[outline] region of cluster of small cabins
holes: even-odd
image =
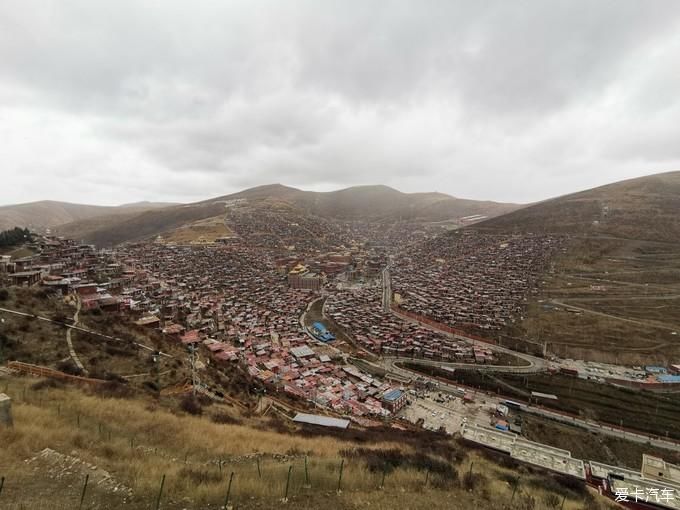
[[[534,290],[538,279],[548,267],[550,258],[562,245],[562,238],[548,235],[521,235],[508,237],[468,231],[454,231],[424,243],[418,243],[398,256],[391,271],[393,288],[396,303],[403,309],[452,327],[469,327],[486,330],[497,330],[519,317],[529,294]]]

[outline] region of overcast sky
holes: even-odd
[[[3,0],[0,11],[0,204],[49,199],[86,203],[117,204],[142,200],[191,202],[274,181],[315,191],[380,182],[404,191],[440,191],[467,198],[529,202],[630,177],[680,169],[680,0],[432,1],[342,0],[276,1],[61,1]]]

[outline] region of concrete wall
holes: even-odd
[[[529,441],[519,437],[514,434],[484,427],[465,424],[460,432],[464,439],[498,450],[509,453],[512,458],[550,470],[572,476],[582,480],[586,479],[584,462],[579,459],[572,458],[569,451],[556,448]]]
[[[680,467],[666,462],[662,459],[647,454],[643,454],[642,475],[644,478],[653,479],[674,484],[675,486],[680,487]],[[680,492],[677,496],[680,497]]]

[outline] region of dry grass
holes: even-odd
[[[223,216],[217,216],[217,217],[201,220],[161,234],[163,242],[170,243],[187,244],[205,242],[213,242],[218,238],[233,234],[231,230],[226,227]]]
[[[673,363],[680,354],[680,324],[677,318],[680,307],[677,297],[680,293],[680,244],[636,240],[587,237],[572,240],[568,252],[555,259],[555,273],[544,277],[539,294],[530,304],[522,322],[517,324],[510,333],[517,337],[548,342],[548,351],[558,356],[629,365]]]
[[[0,429],[0,442],[3,446],[0,462],[0,475],[8,477],[0,501],[4,508],[39,508],[48,497],[51,509],[76,508],[79,501],[84,474],[76,471],[58,479],[50,478],[50,471],[24,463],[46,447],[76,457],[107,470],[116,481],[132,489],[132,498],[123,493],[114,494],[93,483],[88,490],[85,508],[153,508],[161,480],[166,475],[161,508],[218,508],[224,501],[230,472],[235,472],[230,499],[242,508],[272,508],[279,505],[285,493],[288,471],[292,465],[289,496],[293,508],[393,508],[397,506],[411,508],[502,508],[511,493],[505,479],[514,472],[473,453],[462,465],[450,464],[450,475],[429,474],[418,464],[403,464],[386,471],[383,489],[383,470],[369,465],[359,456],[345,457],[341,482],[342,492],[337,494],[343,451],[359,447],[398,456],[398,451],[413,458],[418,453],[411,445],[388,441],[363,444],[332,437],[284,434],[252,427],[256,418],[241,417],[245,424],[218,424],[205,417],[190,416],[167,408],[172,402],[159,402],[150,398],[121,399],[103,398],[74,388],[48,387],[31,390],[31,379],[11,379],[6,385],[13,402],[15,429]],[[460,482],[469,468],[468,462],[473,462],[475,473],[483,473],[483,482],[466,491]],[[539,488],[542,475],[530,475],[539,482],[521,487],[539,502],[550,492]],[[580,498],[567,498],[565,509],[576,509],[584,505]]]

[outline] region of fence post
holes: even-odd
[[[288,497],[290,482],[291,474],[293,467],[291,464],[289,467],[285,492],[283,502],[287,502],[288,501]]]
[[[3,475],[1,478],[0,476],[0,495],[2,494],[3,486],[4,486],[5,478]]]
[[[306,454],[304,459],[305,475],[305,487],[310,489],[311,485],[309,480],[308,467],[308,458]]]
[[[160,508],[160,504],[166,476],[167,475],[163,474],[162,477],[158,495],[157,497],[155,509],[157,510]]]
[[[425,487],[427,487],[429,479],[430,473],[430,468],[428,468],[426,474],[425,483]]]
[[[262,477],[260,463],[260,459],[258,456],[256,459],[257,465],[258,476],[261,480]]]
[[[82,489],[80,501],[79,506],[79,510],[82,509],[83,504],[89,479],[89,474],[86,474],[85,481]]]
[[[232,483],[234,476],[234,472],[231,472],[229,480],[227,492],[224,505],[224,510],[227,510],[231,491]]]
[[[337,493],[341,492],[341,485],[343,472],[344,464],[344,457],[341,461],[339,474],[338,483]]]
[[[80,428],[80,413],[78,413],[77,416],[77,427]]]
[[[387,465],[383,466],[382,478],[380,486],[380,489],[383,489],[384,487],[385,480],[387,469]]]

